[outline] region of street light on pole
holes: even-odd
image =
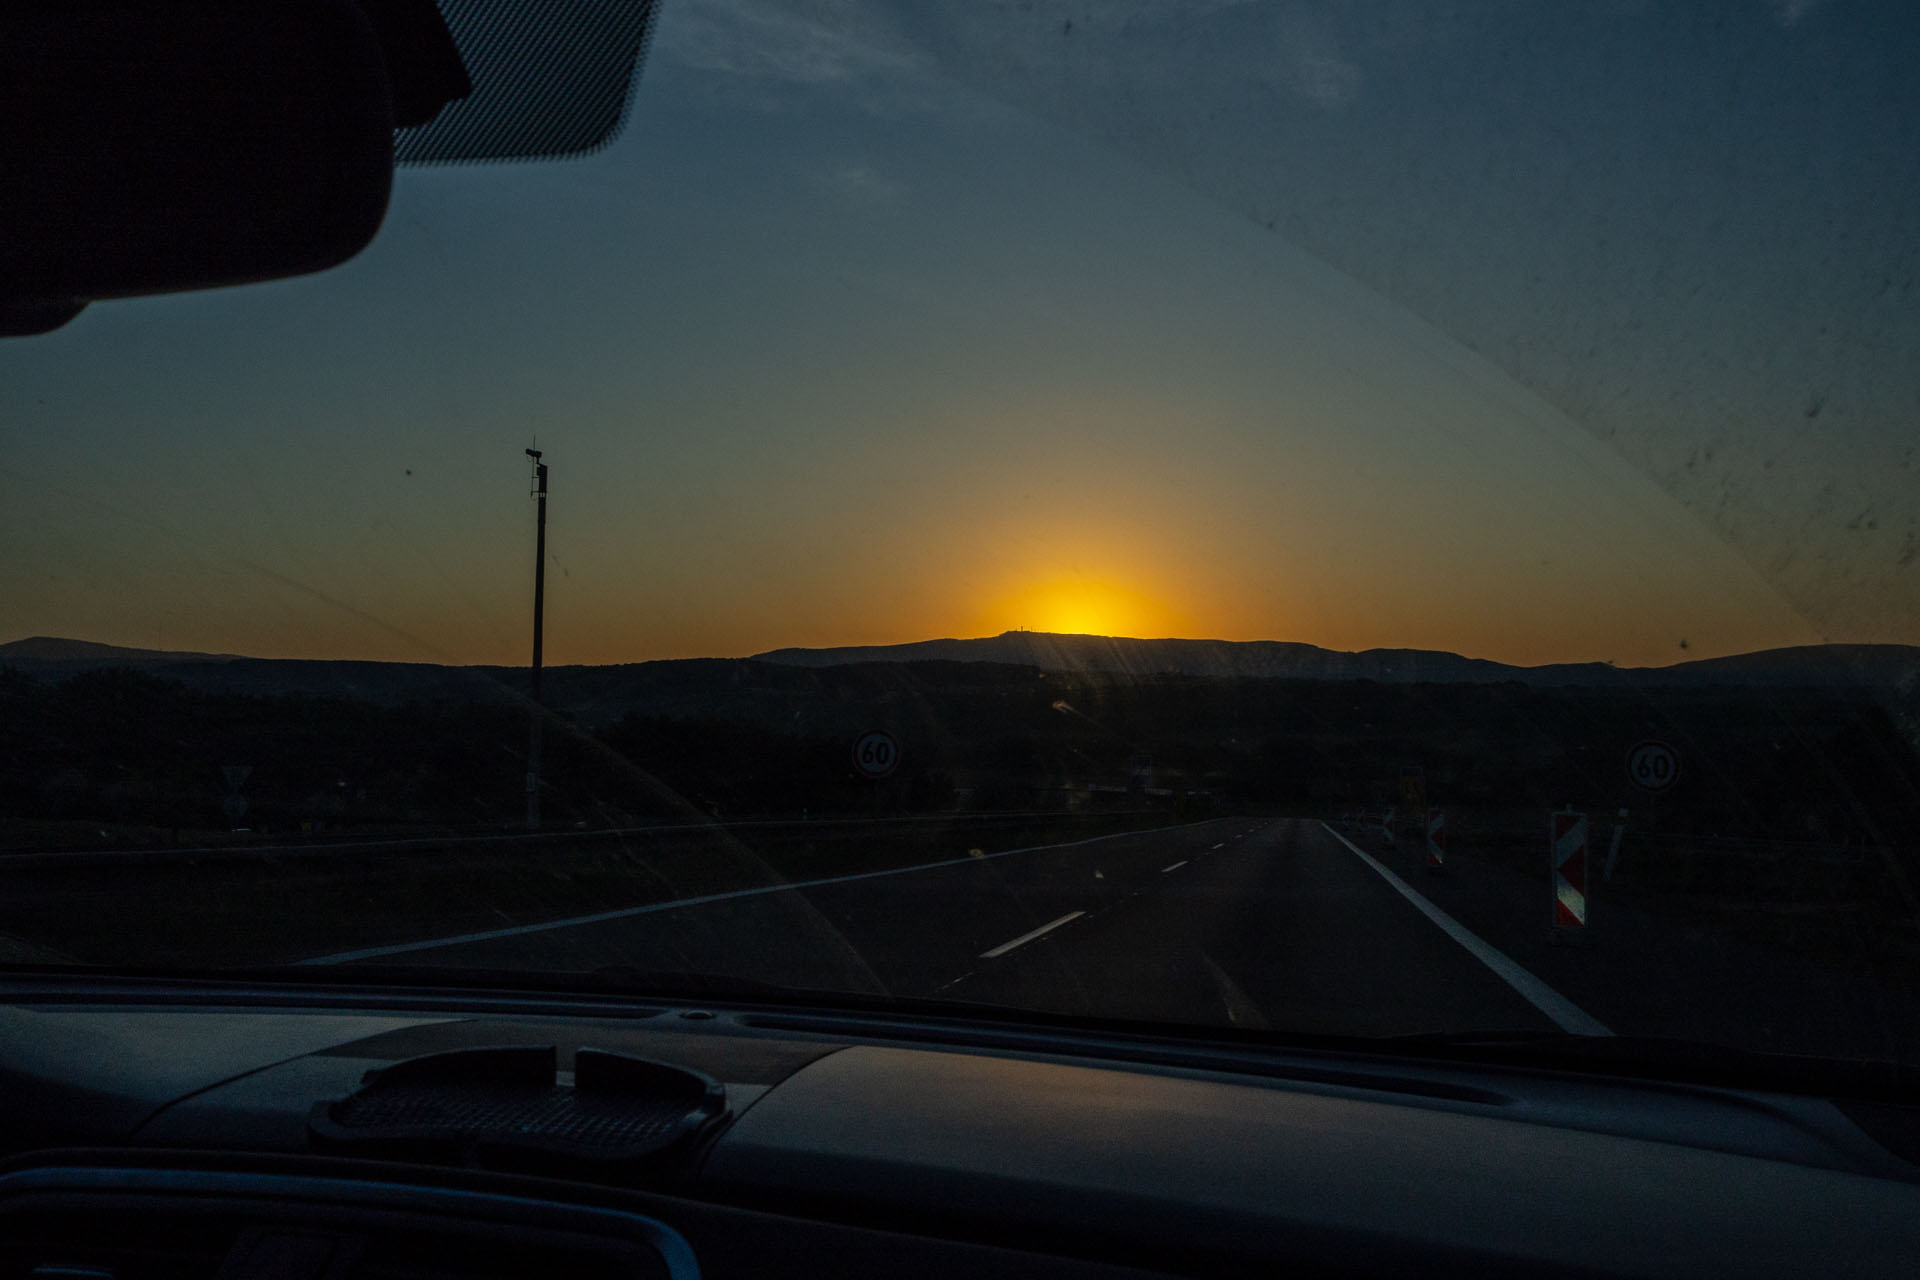
[[[531,831],[540,828],[540,783],[543,719],[541,684],[542,673],[544,573],[548,482],[548,466],[541,461],[542,452],[532,447],[524,450],[534,464],[534,496],[537,501],[537,522],[530,694],[530,720],[526,783],[527,825]]]

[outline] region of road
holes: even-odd
[[[781,889],[735,893],[447,939],[427,939],[315,960],[577,971],[605,967],[726,974],[796,986],[954,999],[1069,1013],[1363,1035],[1516,1028],[1550,1030],[1586,1016],[1523,972],[1476,953],[1478,939],[1396,887],[1391,875],[1315,820],[1239,818],[1102,838]]]

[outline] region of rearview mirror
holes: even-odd
[[[0,11],[0,226],[0,333],[35,333],[56,327],[93,300],[251,282],[317,271],[347,260],[371,241],[384,216],[392,180],[395,113],[386,53],[369,10],[353,0],[11,0]]]

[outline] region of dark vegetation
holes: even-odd
[[[59,679],[0,669],[0,849],[182,849],[178,856],[21,863],[0,908],[0,933],[95,963],[271,962],[416,936],[496,927],[757,884],[897,866],[1243,810],[1376,819],[1395,798],[1402,766],[1421,766],[1430,803],[1447,807],[1451,855],[1543,875],[1545,811],[1569,804],[1592,814],[1596,866],[1622,807],[1631,812],[1617,880],[1594,893],[1706,928],[1882,971],[1920,970],[1920,768],[1913,743],[1914,695],[1854,687],[1543,688],[1515,683],[1434,685],[1048,672],[995,664],[938,662],[799,668],[743,660],[573,670],[558,686],[545,738],[546,844],[474,839],[520,829],[528,720],[507,676],[408,699],[276,690],[250,667],[247,692],[124,669],[83,670]],[[1626,778],[1626,751],[1649,737],[1672,743],[1683,761],[1680,782],[1656,798]],[[862,731],[887,728],[904,746],[899,772],[878,784],[855,774],[848,748]],[[226,765],[247,765],[244,817],[227,816]],[[395,836],[413,842],[309,855],[299,847]],[[238,846],[219,858],[192,852],[213,845]]]
[[[1660,835],[1826,846],[1920,847],[1920,768],[1908,728],[1913,710],[1878,690],[1739,687],[1619,690],[1047,673],[983,663],[925,663],[808,669],[729,661],[598,669],[626,679],[598,700],[627,708],[595,727],[555,712],[546,731],[543,814],[555,826],[599,828],[684,820],[1154,806],[1197,816],[1224,804],[1332,814],[1390,804],[1402,765],[1422,766],[1431,802],[1465,810],[1532,812],[1568,804],[1602,814],[1629,807],[1638,826]],[[278,833],[498,829],[518,822],[524,805],[526,711],[509,696],[388,703],[338,696],[207,691],[124,668],[83,672],[57,682],[0,670],[0,840],[16,848],[137,827],[148,840],[246,827]],[[1669,741],[1682,757],[1681,781],[1658,799],[1635,788],[1623,769],[1627,749],[1647,737]],[[853,739],[869,728],[887,728],[904,746],[899,772],[879,784],[857,776],[848,753]],[[224,815],[224,765],[248,765],[243,819]]]

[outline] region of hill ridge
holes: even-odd
[[[1301,642],[1115,637],[1022,631],[969,639],[947,638],[890,645],[774,649],[746,658],[675,659],[613,664],[550,664],[550,705],[566,707],[565,687],[592,687],[595,718],[632,701],[638,689],[690,677],[697,670],[776,668],[795,672],[926,663],[992,664],[1114,679],[1176,678],[1238,680],[1371,681],[1388,684],[1498,684],[1624,689],[1742,685],[1920,689],[1920,645],[1823,645],[1788,647],[1684,662],[1665,667],[1615,667],[1599,662],[1520,666],[1443,651],[1399,648],[1337,651]],[[417,699],[466,701],[516,697],[527,668],[346,659],[282,659],[127,648],[95,642],[41,636],[0,644],[0,664],[39,678],[61,679],[88,670],[129,667],[200,687],[259,693],[322,693],[387,701]]]
[[[933,660],[1012,663],[1054,670],[1140,675],[1175,674],[1237,678],[1370,679],[1394,682],[1489,683],[1516,680],[1527,683],[1622,684],[1663,683],[1767,683],[1794,675],[1819,675],[1823,682],[1845,677],[1843,683],[1902,683],[1920,673],[1920,646],[1835,644],[1785,647],[1682,662],[1663,667],[1616,667],[1603,662],[1569,662],[1521,666],[1439,650],[1387,647],[1345,652],[1296,641],[1110,637],[1068,633],[1013,631],[971,639],[947,638],[890,645],[776,649],[753,655],[754,660],[795,666],[816,667]]]

